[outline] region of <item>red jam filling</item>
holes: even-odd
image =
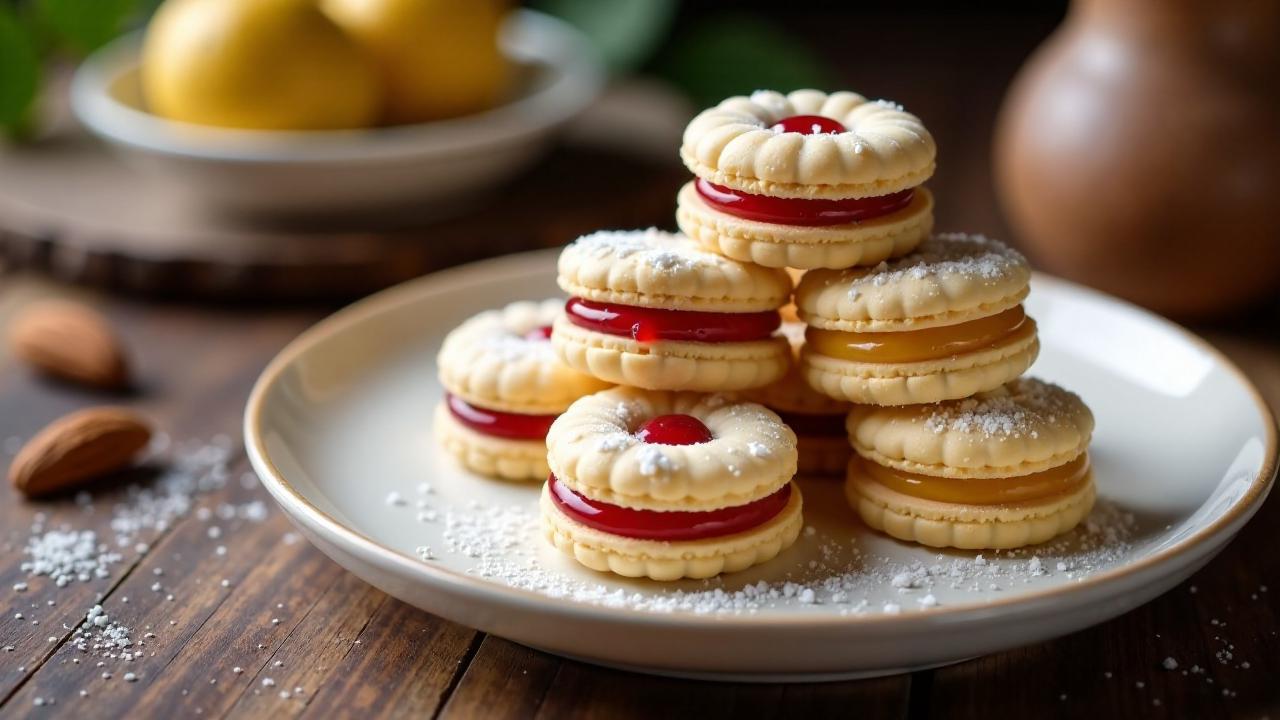
[[[785,508],[790,498],[791,488],[790,483],[769,496],[741,506],[698,512],[670,512],[625,508],[587,499],[562,484],[553,474],[548,480],[551,498],[561,512],[579,523],[598,530],[623,537],[669,541],[685,541],[725,536],[757,528],[774,517]]]
[[[797,436],[820,437],[845,437],[847,433],[845,422],[846,416],[842,414],[821,414],[787,413],[778,412],[779,416],[787,426],[791,428]]]
[[[777,311],[746,313],[725,313],[671,310],[599,303],[574,297],[569,299],[565,308],[569,322],[586,329],[617,336],[630,337],[641,342],[653,342],[662,340],[711,343],[722,342],[745,342],[766,339],[780,327],[781,319]]]
[[[552,333],[552,325],[545,325],[532,329],[524,334],[524,338],[531,341],[549,340]]]
[[[637,430],[636,435],[642,442],[649,444],[676,445],[692,445],[708,442],[714,438],[709,429],[696,417],[683,414],[670,414],[655,417],[647,421]]]
[[[698,179],[694,186],[704,201],[725,213],[750,220],[775,224],[816,227],[838,225],[859,222],[901,210],[911,202],[914,191],[910,189],[883,196],[839,200],[778,198],[749,194]],[[838,121],[818,115],[798,115],[784,118],[770,128],[775,131],[810,135],[848,132],[847,128]]]
[[[833,119],[817,115],[797,115],[783,118],[770,128],[776,132],[792,132],[804,134],[820,134],[843,133],[849,131],[843,124]]]
[[[915,190],[909,189],[883,196],[835,200],[779,198],[749,194],[698,179],[695,184],[696,192],[710,205],[728,214],[750,220],[776,224],[800,226],[828,226],[858,222],[900,211],[911,202]]]
[[[446,394],[446,400],[448,408],[453,417],[463,425],[477,432],[496,437],[517,440],[544,440],[557,415],[532,415],[502,412],[474,406],[451,394]]]

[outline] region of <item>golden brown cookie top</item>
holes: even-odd
[[[798,90],[785,95],[772,91],[758,91],[748,96],[733,96],[697,115],[686,128],[680,153],[685,164],[695,175],[708,181],[751,194],[804,199],[837,199],[886,195],[923,184],[934,172],[936,151],[934,140],[920,120],[897,104],[881,100],[871,101],[853,92],[826,93],[815,90]],[[810,134],[783,131],[774,127],[782,119],[801,115],[817,115],[841,123],[846,131]]]
[[[1001,242],[977,234],[949,233],[932,236],[907,256],[872,267],[837,270],[818,269],[807,272],[796,289],[795,299],[800,317],[810,325],[825,329],[852,332],[879,332],[917,329],[956,324],[996,314],[1020,304],[1028,293],[1032,271],[1024,256]]]
[[[697,243],[684,235],[649,229],[645,230],[599,231],[579,238],[562,250],[558,264],[558,281],[561,288],[571,295],[593,301],[664,309],[727,312],[755,312],[775,310],[789,301],[792,284],[785,270],[736,261],[701,249]]]
[[[853,449],[861,456],[881,465],[919,474],[956,478],[992,478],[1021,476],[1067,464],[1087,450],[1094,426],[1093,415],[1079,396],[1051,383],[1024,376],[993,391],[981,393],[973,397],[934,404],[890,407],[858,406],[851,412],[847,424]]]

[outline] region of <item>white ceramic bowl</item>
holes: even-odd
[[[1008,554],[940,551],[894,541],[862,526],[842,498],[840,480],[802,477],[807,530],[793,547],[769,563],[718,579],[667,584],[625,579],[584,569],[549,546],[537,532],[537,485],[486,480],[463,471],[435,446],[430,417],[442,393],[434,361],[444,334],[469,315],[519,299],[555,296],[555,250],[502,258],[432,275],[371,297],[321,323],[290,345],[266,370],[249,400],[245,428],[247,452],[266,488],[305,535],[335,561],[394,596],[451,620],[568,656],[651,672],[717,678],[814,680],[880,674],[946,663],[1055,637],[1115,617],[1172,588],[1217,554],[1263,502],[1276,471],[1277,438],[1273,417],[1250,382],[1209,344],[1146,311],[1072,284],[1037,275],[1027,307],[1040,324],[1043,351],[1032,372],[1080,393],[1094,410],[1098,426],[1091,449],[1101,501],[1087,524],[1064,540]],[[714,592],[738,593],[760,581],[783,591],[734,607]],[[813,591],[785,593],[787,579]],[[425,562],[414,555],[423,545],[432,549]]]
[[[602,64],[596,52],[579,32],[556,18],[524,9],[513,13],[502,32],[503,49],[523,70],[511,100],[488,111],[437,122],[363,130],[319,131],[262,131],[227,129],[170,121],[145,111],[139,77],[140,34],[123,37],[88,58],[76,72],[71,89],[72,108],[82,124],[116,148],[129,163],[186,187],[201,202],[227,210],[253,214],[286,214],[364,211],[416,203],[445,212],[459,200],[513,176],[544,152],[554,130],[576,116],[599,94],[603,80]]]

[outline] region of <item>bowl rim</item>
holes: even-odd
[[[515,276],[527,273],[530,266],[547,262],[560,249],[555,248],[500,256],[439,271],[387,288],[354,303],[319,321],[288,343],[266,367],[249,393],[242,425],[244,447],[251,466],[274,499],[296,523],[322,528],[328,535],[342,538],[345,553],[359,552],[369,561],[435,586],[448,586],[461,595],[482,594],[517,608],[552,615],[564,613],[591,620],[611,623],[625,618],[627,622],[661,626],[674,624],[698,626],[707,622],[705,617],[687,613],[652,614],[577,603],[548,603],[545,595],[456,573],[416,559],[367,536],[317,506],[291,484],[273,462],[267,446],[263,415],[268,395],[297,358],[321,342],[375,316],[415,301],[432,281],[464,285],[475,278],[500,271]],[[1079,583],[1030,592],[996,601],[949,605],[903,615],[788,617],[715,617],[716,625],[752,631],[771,626],[827,630],[839,626],[875,627],[892,631],[921,621],[960,624],[976,622],[992,611],[1032,609],[1057,600],[1079,598],[1115,583],[1148,581],[1151,573],[1178,557],[1210,557],[1230,540],[1258,510],[1274,485],[1280,460],[1280,435],[1273,410],[1251,379],[1223,352],[1185,327],[1127,301],[1069,281],[1037,272],[1033,282],[1059,287],[1094,298],[1100,298],[1136,312],[1214,358],[1243,387],[1259,415],[1265,439],[1260,466],[1246,490],[1225,512],[1180,540],[1135,561],[1098,573]]]
[[[408,159],[415,156],[461,155],[492,144],[516,141],[562,124],[581,112],[602,90],[605,80],[604,62],[596,48],[580,31],[558,18],[534,10],[518,9],[509,14],[502,31],[510,55],[520,60],[536,62],[549,69],[550,81],[494,108],[454,118],[399,126],[329,130],[258,130],[216,127],[166,119],[117,100],[107,89],[125,73],[137,70],[144,34],[141,30],[122,36],[92,54],[73,73],[70,90],[71,108],[78,121],[95,135],[110,142],[146,152],[193,159],[243,163],[313,163]]]

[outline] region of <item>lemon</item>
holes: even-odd
[[[497,33],[508,4],[502,0],[321,0],[324,11],[347,32],[358,39],[379,64],[386,93],[384,101],[384,121],[395,124],[420,122],[472,113],[498,104],[508,84],[509,64],[497,45]]]
[[[173,120],[235,128],[308,130],[366,127],[376,122],[381,102],[380,80],[373,60],[320,10],[313,0],[168,0],[160,7],[147,32],[142,55],[141,77],[146,100],[151,111]]]

